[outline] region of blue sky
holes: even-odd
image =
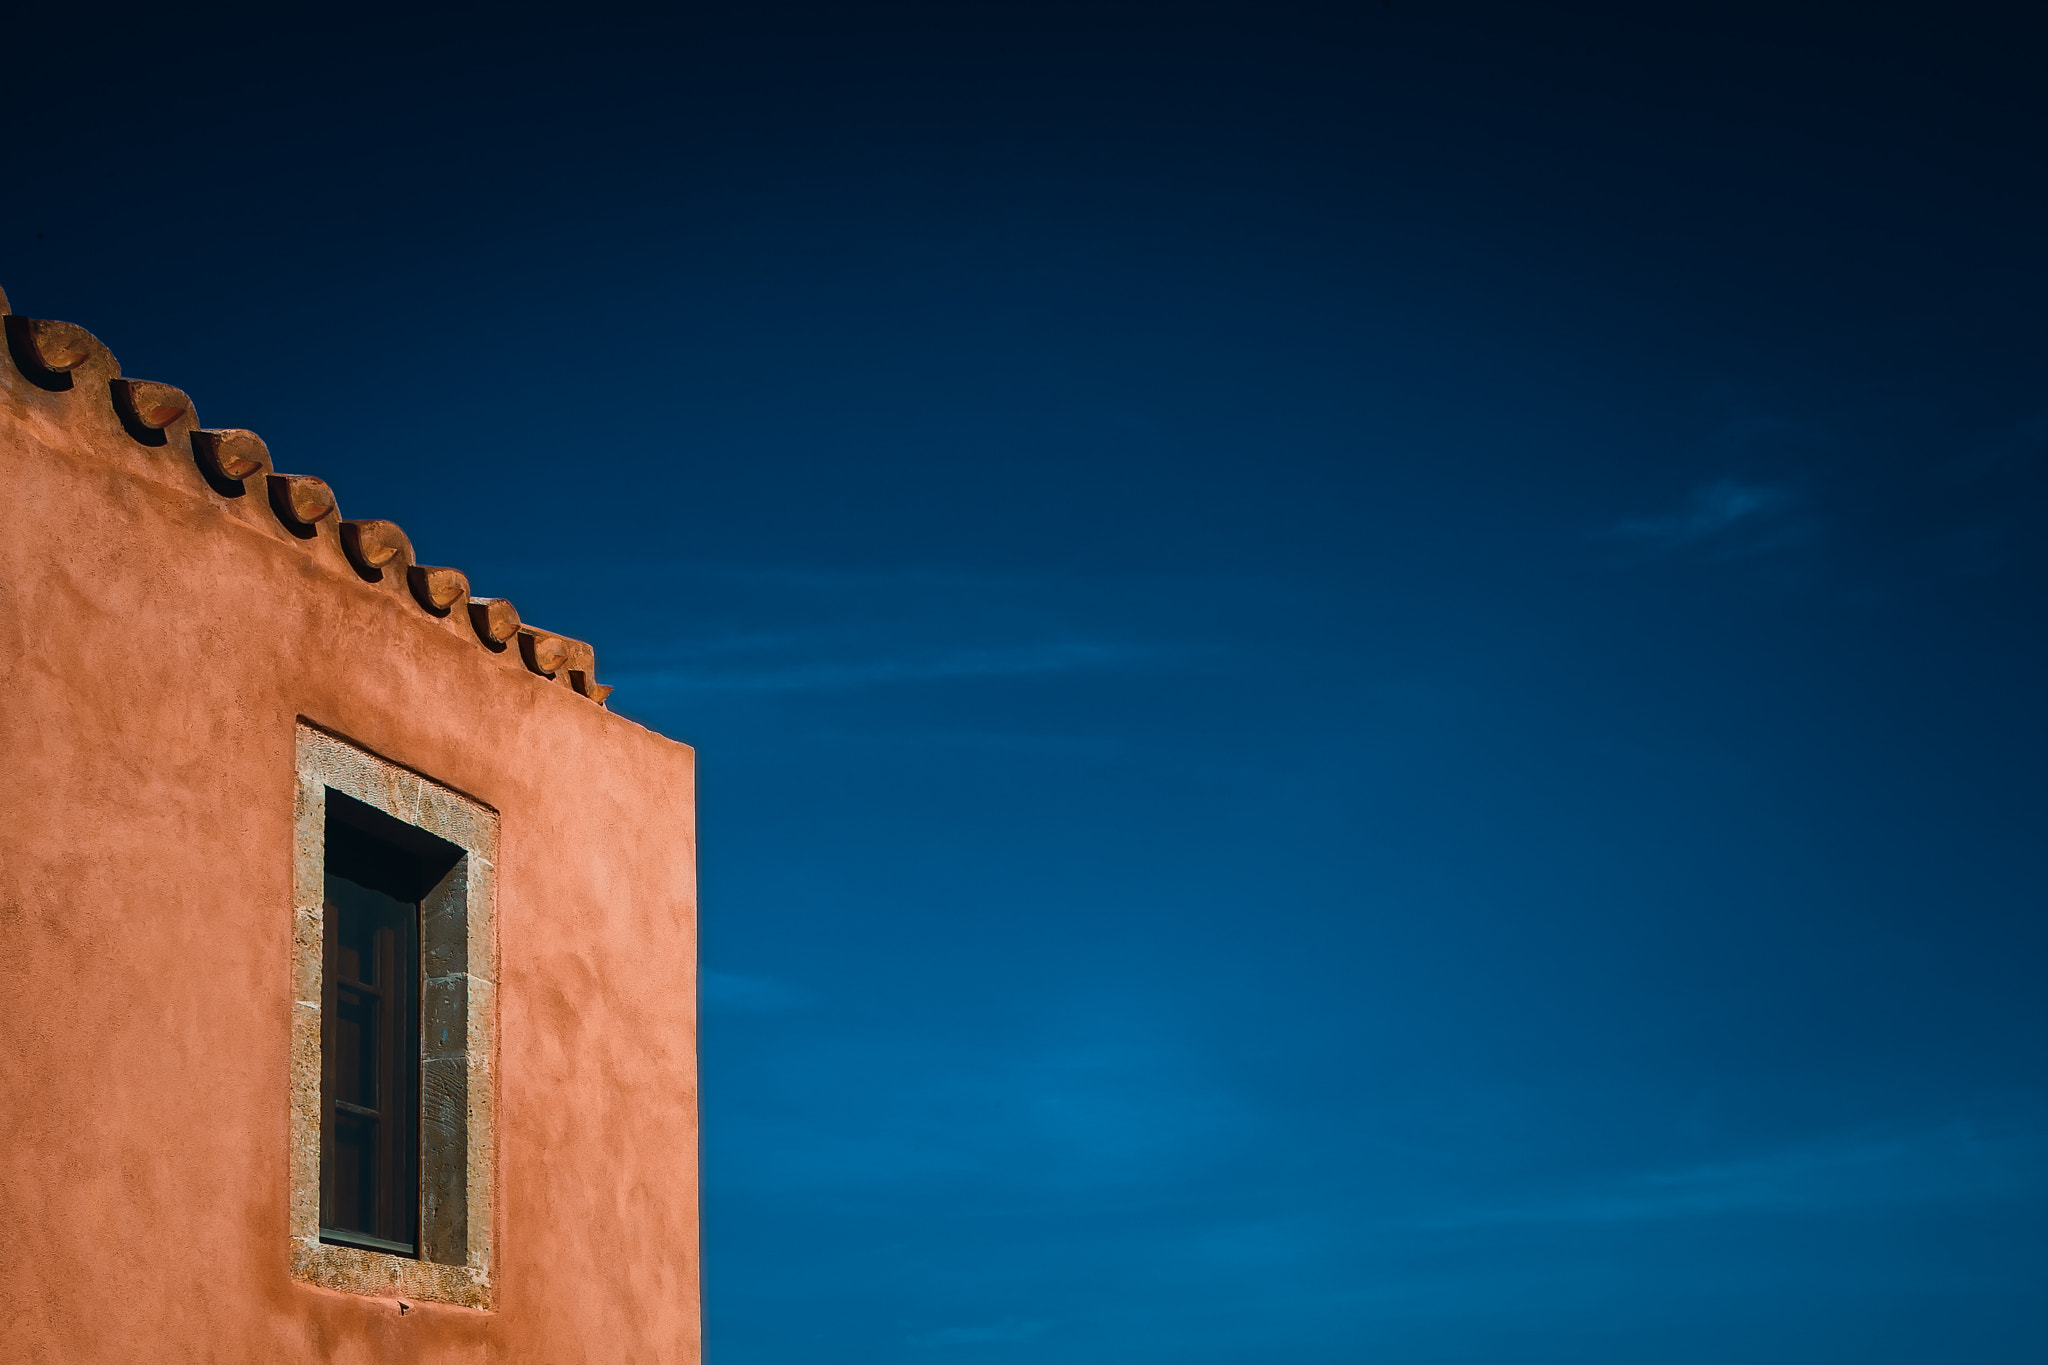
[[[16,309],[91,325],[134,372],[181,384],[211,425],[240,425],[532,619],[593,641],[617,710],[700,748],[702,821],[706,1313],[712,1362],[2033,1362],[2048,1354],[2048,828],[2042,525],[2048,502],[2041,37],[1996,14],[1706,8],[1662,14],[1401,4],[1372,8],[753,7],[586,20],[361,13],[313,27],[192,17],[178,50],[237,79],[187,81],[144,34],[38,29],[8,95],[17,128],[67,127],[17,143],[0,254]]]

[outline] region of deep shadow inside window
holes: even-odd
[[[329,788],[327,795],[322,1021],[321,1240],[403,1255],[418,1255],[420,1210],[421,914],[421,902],[462,858],[462,849]]]

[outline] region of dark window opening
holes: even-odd
[[[421,1003],[422,993],[421,903],[461,857],[461,849],[331,789],[327,793],[322,1021],[321,1240],[410,1256],[417,1255],[420,1214]]]

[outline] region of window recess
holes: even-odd
[[[291,1214],[293,1275],[323,1286],[355,1293],[392,1293],[488,1308],[491,1299],[495,936],[493,932],[497,816],[485,806],[302,722],[299,728],[296,832]]]
[[[320,1240],[410,1256],[418,1255],[421,1019],[421,901],[461,857],[461,849],[428,846],[420,830],[401,843],[404,834],[378,825],[397,822],[339,793],[328,793],[324,880],[321,1217]]]

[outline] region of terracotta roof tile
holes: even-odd
[[[410,538],[390,520],[342,520],[333,490],[316,476],[276,473],[267,444],[251,430],[200,428],[192,398],[173,385],[123,376],[113,352],[84,328],[66,322],[18,317],[0,290],[0,315],[11,360],[26,380],[45,391],[74,393],[79,400],[106,402],[129,436],[141,445],[190,451],[189,474],[224,499],[241,500],[249,491],[262,494],[276,526],[316,554],[331,544],[365,585],[402,584],[414,605],[429,617],[447,619],[462,610],[480,647],[502,654],[517,640],[517,658],[530,672],[603,705],[613,689],[595,681],[595,651],[587,643],[524,624],[509,600],[471,595],[468,577],[459,570],[418,564]]]

